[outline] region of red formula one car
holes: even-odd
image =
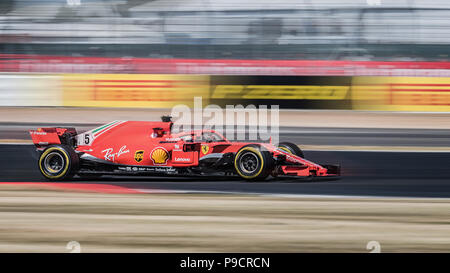
[[[319,165],[303,158],[303,153],[297,145],[285,142],[279,144],[275,146],[270,143],[249,143],[228,141],[224,136],[212,130],[205,130],[177,133],[172,133],[172,123],[169,117],[163,117],[163,121],[159,122],[129,121],[115,121],[78,135],[74,128],[39,128],[35,130],[30,130],[31,137],[40,154],[38,162],[39,168],[43,176],[50,180],[60,180],[69,179],[76,175],[83,177],[96,177],[109,174],[144,175],[154,176],[159,175],[204,176],[238,176],[247,180],[262,180],[269,176],[312,177],[336,177],[340,175],[340,167],[336,165]]]

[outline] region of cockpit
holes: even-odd
[[[192,132],[180,135],[179,138],[185,141],[186,142],[200,142],[204,143],[217,142],[227,142],[227,140],[220,134],[216,132],[212,131],[200,131],[196,132]]]

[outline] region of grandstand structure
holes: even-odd
[[[0,51],[4,53],[69,55],[74,56],[118,56],[168,58],[279,59],[389,60],[448,60],[450,52],[450,1],[446,0],[285,0],[274,1],[262,0],[124,0],[120,1],[80,0],[1,0],[0,5]]]

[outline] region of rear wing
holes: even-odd
[[[74,138],[77,134],[76,129],[74,128],[61,128],[39,128],[36,130],[29,130],[32,140],[34,144],[37,148],[42,148],[49,145],[56,144],[63,144],[68,145],[73,147],[75,144]]]

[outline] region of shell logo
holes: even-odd
[[[166,164],[167,161],[169,157],[168,153],[166,149],[162,147],[158,147],[152,150],[150,157],[152,160],[154,164]]]

